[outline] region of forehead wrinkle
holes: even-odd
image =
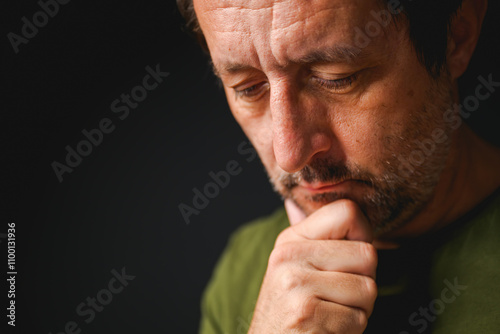
[[[337,26],[349,18],[342,18],[342,12],[350,12],[355,6],[356,0],[348,5],[336,3],[333,7],[330,1],[311,1],[306,5],[292,0],[274,1],[264,3],[255,1],[238,2],[226,0],[221,2],[200,1],[204,11],[212,14],[205,16],[211,18],[206,22],[215,24],[210,24],[212,33],[216,31],[220,34],[218,38],[227,42],[214,45],[219,49],[219,55],[225,56],[216,60],[215,75],[228,74],[249,69],[266,70],[278,70],[299,63],[352,63],[358,55],[362,56],[366,53],[345,43],[340,45],[330,38]],[[231,54],[226,51],[237,48],[243,51],[238,58],[232,59]],[[220,36],[229,36],[236,33],[240,35],[237,40]],[[318,2],[320,9],[309,10]],[[322,15],[327,19],[317,20],[313,18]],[[340,34],[345,35],[346,31],[338,30]],[[291,6],[295,7],[296,11],[290,10]]]
[[[345,59],[345,60],[352,59],[352,53],[359,52],[352,49],[350,53],[340,47],[336,49],[330,46],[328,52],[319,50],[316,55],[306,56],[315,52],[310,49],[323,46],[325,39],[336,24],[342,19],[339,13],[349,11],[351,5],[347,6],[341,3],[337,3],[333,5],[330,1],[323,1],[321,0],[308,2],[307,6],[303,5],[300,1],[298,5],[294,5],[296,11],[290,12],[289,8],[293,5],[294,1],[285,1],[278,3],[276,7],[273,11],[273,16],[271,34],[269,42],[272,54],[277,61],[280,67],[285,67],[291,63],[302,62],[311,62],[315,60],[311,58],[331,58],[336,60]],[[315,19],[319,16],[327,17],[327,20]],[[307,35],[303,32],[307,31]],[[321,57],[317,57],[322,53]]]
[[[200,11],[209,15],[205,15],[211,27],[226,27],[229,29],[219,30],[220,32],[231,31],[242,31],[243,26],[247,31],[250,27],[244,24],[246,21],[240,17],[242,16],[246,18],[251,17],[262,18],[262,15],[258,14],[258,12],[272,9],[272,5],[266,6],[252,7],[247,5],[257,1],[248,1],[242,2],[248,6],[234,4],[235,1],[202,1],[202,8],[194,11]],[[255,19],[250,21],[254,23]],[[195,5],[195,9],[199,8]]]
[[[289,60],[287,65],[293,64],[297,64],[301,65],[305,64],[328,63],[353,63],[360,58],[366,57],[369,53],[356,47],[344,46],[338,46],[336,45],[332,47],[326,47],[312,52],[298,58],[293,57]],[[230,74],[250,69],[253,67],[247,65],[230,62],[220,64],[220,72],[214,65],[213,67],[214,73],[219,77],[221,73],[226,74]]]
[[[324,11],[328,11],[340,8],[333,6],[317,10],[316,10],[309,15],[302,17],[298,18],[297,12],[292,13],[295,15],[286,15],[289,14],[285,12],[285,15],[281,15],[281,11],[274,11],[272,26],[273,30],[281,30],[288,29],[291,27],[304,21],[304,22],[313,18],[316,16],[323,14]],[[275,22],[281,22],[284,21],[287,24],[283,25],[275,24]],[[298,13],[302,13],[306,10],[300,9]]]
[[[211,35],[218,34],[217,39],[220,43],[216,43],[211,45],[218,50],[218,54],[224,56],[223,58],[215,61],[213,68],[216,75],[238,71],[247,68],[260,67],[262,53],[268,54],[265,49],[269,49],[269,24],[271,20],[274,2],[264,2],[260,0],[248,1],[195,1],[195,8],[206,21],[207,33]],[[237,49],[243,51],[244,59],[232,59],[230,51]],[[237,38],[230,38],[237,35]]]

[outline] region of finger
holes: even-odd
[[[291,242],[285,243],[274,249],[269,260],[271,265],[286,263],[294,263],[304,267],[308,270],[331,271],[356,274],[369,276],[375,279],[377,263],[377,250],[370,244],[365,242],[341,240],[302,240],[299,242]]]
[[[303,220],[298,224],[292,226],[286,230],[278,237],[277,244],[285,241],[301,239],[320,240],[339,240],[344,239],[368,242],[372,242],[373,238],[373,233],[367,219],[356,203],[350,200],[344,199],[327,204]]]
[[[298,319],[304,318],[304,315],[314,315],[314,320],[301,325],[301,332],[343,333],[363,333],[366,328],[368,321],[368,317],[365,311],[361,309],[346,306],[315,298],[309,299],[309,302],[305,303],[298,298],[297,304],[294,308]]]
[[[307,277],[309,287],[317,298],[346,306],[359,308],[365,311],[368,316],[371,315],[377,295],[377,286],[375,282],[372,278],[366,276],[346,273],[317,271]]]
[[[377,251],[373,245],[365,242],[340,240],[334,241],[309,241],[314,244],[314,255],[307,258],[308,264],[317,270],[326,271],[332,271],[370,276],[375,280],[378,261]]]
[[[285,208],[289,219],[290,225],[295,225],[299,223],[304,219],[306,218],[306,214],[296,205],[294,201],[290,199],[286,199],[284,203]]]

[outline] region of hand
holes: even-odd
[[[270,257],[250,328],[249,333],[256,334],[299,333],[362,333],[372,312],[377,293],[375,274],[377,263],[377,252],[371,244],[373,238],[371,229],[365,217],[357,205],[349,200],[338,200],[323,207],[304,219],[305,215],[290,201],[286,202],[286,208],[292,225],[279,235]]]

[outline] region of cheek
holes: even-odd
[[[401,46],[397,50],[393,50],[387,54],[397,54],[393,61],[387,61],[369,73],[364,79],[367,85],[358,96],[344,105],[349,109],[347,113],[342,113],[344,121],[339,131],[348,159],[373,170],[378,167],[383,168],[382,163],[390,162],[393,158],[409,149],[415,139],[423,135],[436,121],[434,111],[426,110],[423,105],[436,102],[428,99],[433,95],[432,80],[416,57],[412,48],[405,39],[401,39],[396,45]]]
[[[369,161],[379,160],[379,157],[382,152],[382,139],[385,135],[384,128],[380,123],[382,121],[379,113],[380,111],[376,105],[365,105],[358,106],[351,112],[349,116],[341,117],[337,117],[334,134],[337,142],[335,146],[342,151],[348,163],[354,163],[366,167],[374,167]]]
[[[336,121],[336,136],[344,151],[348,161],[358,164],[373,172],[379,172],[383,170],[386,162],[392,160],[394,156],[405,150],[410,140],[417,135],[419,125],[415,116],[422,112],[422,96],[418,96],[414,87],[410,87],[407,82],[394,82],[394,84],[381,84],[374,86],[346,110]]]
[[[273,147],[273,142],[272,121],[270,117],[270,113],[265,112],[261,112],[253,116],[249,111],[242,108],[237,108],[230,98],[228,98],[228,104],[235,119],[256,150],[263,164],[270,173],[274,170],[276,165]]]

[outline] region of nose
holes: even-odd
[[[270,102],[270,106],[273,128],[273,147],[275,158],[280,168],[289,173],[293,173],[302,169],[312,160],[328,153],[332,147],[332,134],[329,129],[330,123],[328,119],[326,109],[317,101],[306,93],[299,90],[288,83],[282,82],[271,88]]]

